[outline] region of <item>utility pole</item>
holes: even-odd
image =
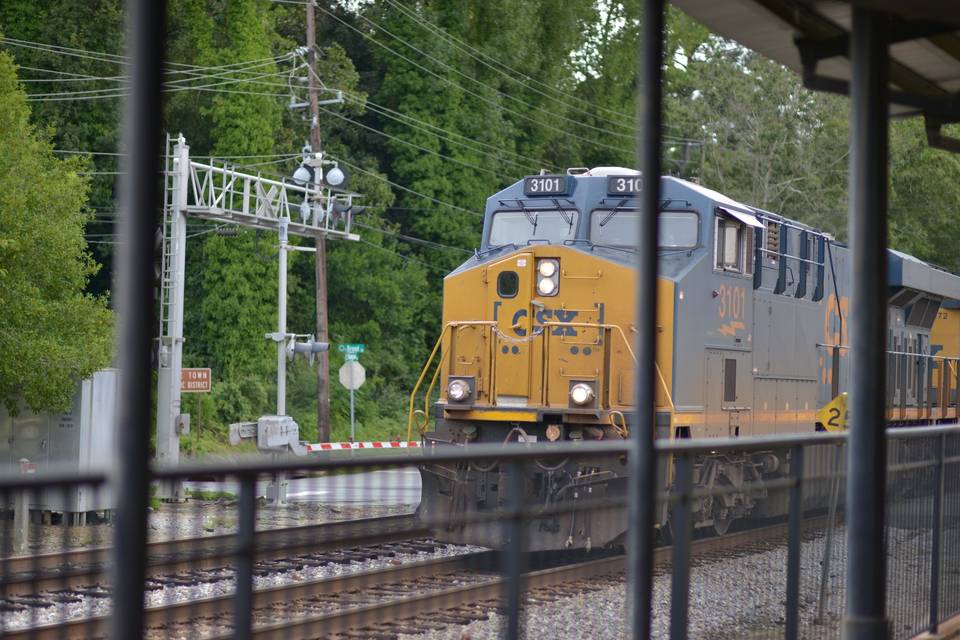
[[[310,143],[312,151],[316,154],[322,151],[319,124],[319,106],[316,64],[316,28],[315,7],[312,0],[307,0],[306,5],[306,35],[307,61],[309,66],[308,81],[310,116]],[[328,342],[328,324],[325,237],[323,233],[318,233],[315,240],[316,312],[316,341],[321,342]],[[317,380],[317,394],[318,400],[317,415],[318,437],[321,442],[330,442],[329,360],[327,352],[318,353]]]

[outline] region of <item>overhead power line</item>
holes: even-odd
[[[413,60],[353,26],[322,6],[318,6],[317,8],[359,35],[384,49],[399,58],[439,80],[456,88],[494,107],[538,126],[542,126],[543,122],[533,117],[509,108],[484,95],[458,84]],[[570,137],[581,141],[597,148],[604,148],[619,152],[630,151],[625,147],[618,147],[584,137],[570,131],[563,132]],[[375,23],[361,17],[375,27]],[[484,84],[484,86],[493,91],[497,90]],[[431,57],[427,54],[421,54],[427,57]],[[419,50],[411,46],[415,51]]]
[[[443,250],[454,251],[472,255],[473,251],[461,247],[440,243],[411,236],[394,231],[357,222],[353,222],[354,226],[366,229],[375,232],[391,236],[403,241]]]
[[[394,182],[375,172],[365,169],[340,158],[334,158],[340,163],[358,172],[369,175],[394,187],[418,197],[429,200],[435,203],[449,208],[450,209],[476,216],[483,217],[482,213],[455,205],[435,198]]]
[[[506,158],[501,155],[512,156],[526,160],[539,167],[556,168],[556,165],[511,151],[486,142],[480,141],[418,119],[414,117],[378,104],[368,99],[364,99],[349,90],[339,89],[347,99],[362,107],[408,127],[443,137],[450,143],[485,154],[498,162],[507,161],[519,168],[528,169],[528,165]],[[495,155],[480,150],[487,149],[493,151]]]
[[[533,104],[504,92],[494,87],[465,73],[459,69],[439,59],[420,48],[410,43],[408,39],[401,38],[379,24],[360,13],[358,16],[372,26],[397,41],[403,44],[418,54],[430,60],[442,68],[458,76],[483,88],[494,92],[499,96],[516,104],[544,114],[550,117],[564,121],[575,126],[581,126],[605,134],[627,139],[633,142],[636,137],[632,134],[625,134],[594,126],[585,122],[568,117],[562,114],[552,112],[538,105]]]
[[[634,129],[634,118],[629,114],[604,107],[551,86],[504,63],[424,19],[417,15],[415,11],[394,0],[384,0],[388,4],[432,34],[446,41],[471,58],[509,80],[552,100],[558,100],[566,104],[568,99],[609,114],[621,120],[623,127],[630,129]],[[539,86],[547,90],[550,94],[535,88]],[[581,108],[572,107],[583,112],[588,112]],[[519,78],[510,75],[515,73]]]
[[[425,262],[379,245],[377,245],[361,238],[359,241],[364,244],[379,250],[393,254],[405,261],[415,263],[440,273],[447,273],[448,269],[434,265]]]
[[[558,165],[518,153],[493,144],[471,138],[448,130],[368,100],[361,100],[352,93],[344,91],[345,97],[381,116],[408,127],[434,135],[439,135],[446,138],[448,142],[473,150],[488,154],[500,161],[506,161],[520,168],[526,169],[534,167],[557,169]],[[510,156],[526,161],[513,160]]]
[[[503,174],[490,169],[478,166],[458,159],[428,148],[421,146],[357,121],[331,110],[321,107],[319,109],[327,115],[332,116],[356,126],[377,134],[404,145],[441,158],[470,169],[502,178]]]

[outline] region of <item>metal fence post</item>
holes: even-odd
[[[251,622],[254,554],[255,549],[256,499],[256,475],[247,474],[241,477],[241,488],[238,507],[239,515],[235,567],[236,567],[234,607],[234,639],[247,640],[251,637]]]
[[[121,373],[117,426],[117,454],[113,477],[116,509],[116,523],[112,561],[113,610],[110,620],[110,638],[133,639],[143,637],[149,471],[148,460],[152,379],[151,360],[154,313],[153,285],[154,269],[154,235],[161,202],[160,182],[161,130],[161,79],[166,9],[165,0],[128,0],[127,38],[126,45],[129,58],[129,95],[124,106],[124,122],[121,148],[128,154],[123,160],[120,187],[120,222],[119,257],[116,263],[117,352]]]
[[[509,543],[501,553],[501,574],[505,580],[505,598],[506,624],[504,636],[507,640],[515,640],[520,637],[521,584],[520,584],[523,537],[521,514],[523,482],[518,463],[513,461],[507,468],[506,482],[500,484],[508,486],[506,503],[508,518],[505,524]]]
[[[798,445],[791,452],[790,472],[793,483],[790,490],[789,509],[786,590],[786,615],[785,640],[798,640],[799,614],[800,566],[803,503],[802,502],[802,492],[804,457],[804,446]]]
[[[678,501],[671,512],[671,527],[673,536],[672,557],[670,640],[686,640],[688,632],[688,616],[690,569],[690,551],[692,535],[690,513],[693,465],[688,455],[681,455],[675,458],[675,469],[676,473],[675,488],[678,495]]]
[[[940,567],[942,548],[943,511],[942,508],[944,488],[944,475],[946,434],[941,434],[939,441],[939,447],[934,480],[932,527],[932,548],[930,582],[930,598],[929,603],[930,609],[929,630],[931,634],[936,634],[939,624],[940,576]]]
[[[832,555],[834,530],[836,525],[836,515],[838,507],[841,475],[843,449],[837,445],[835,452],[835,468],[832,483],[831,498],[829,507],[827,529],[824,546],[824,550],[821,568],[819,596],[816,618],[817,624],[823,624],[829,595],[828,585]]]
[[[636,349],[637,361],[634,398],[636,403],[630,433],[633,447],[628,459],[629,468],[627,562],[628,585],[627,600],[632,636],[639,639],[650,638],[653,571],[656,458],[653,441],[655,432],[655,383],[658,219],[660,205],[662,102],[662,71],[664,28],[664,0],[644,0],[642,17],[641,70],[639,97],[638,162],[642,175],[642,193],[637,200],[641,212],[637,233]]]
[[[29,543],[30,519],[30,491],[23,489],[15,492],[14,507],[13,541],[13,551],[23,553],[27,551]],[[20,474],[25,475],[35,473],[35,467],[25,458],[21,458],[19,462]]]
[[[888,100],[889,51],[885,35],[885,18],[881,13],[854,6],[850,43],[851,75],[851,142],[849,220],[852,271],[849,333],[852,382],[848,458],[848,490],[846,494],[848,564],[847,569],[847,600],[842,636],[846,640],[871,640],[888,637],[889,627],[886,612],[886,578],[884,536],[885,485],[886,481],[885,401],[884,397],[887,320],[887,228]]]

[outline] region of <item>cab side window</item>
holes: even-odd
[[[738,221],[718,216],[716,230],[715,269],[746,274],[752,273],[750,266],[753,250],[748,244],[752,244],[752,234],[748,234],[744,225]]]
[[[512,298],[516,296],[519,290],[519,277],[517,273],[512,271],[505,271],[500,273],[497,279],[497,292],[500,297],[505,298]]]

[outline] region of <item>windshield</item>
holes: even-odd
[[[639,211],[633,210],[601,210],[593,211],[591,216],[590,239],[591,243],[617,246],[635,246],[637,240]],[[699,226],[699,218],[695,212],[685,211],[662,211],[659,220],[659,238],[658,247],[663,248],[692,248],[698,246]]]
[[[565,241],[574,239],[580,212],[573,209],[528,209],[524,211],[500,211],[493,214],[488,244],[493,247],[511,244],[524,245],[531,241],[548,242],[552,244],[561,244]]]

